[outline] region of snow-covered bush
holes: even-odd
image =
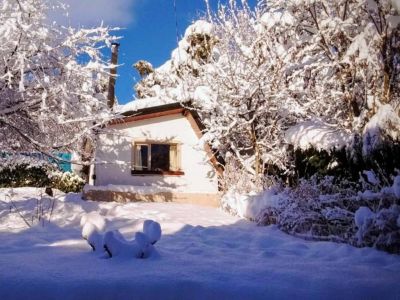
[[[75,174],[70,172],[64,172],[60,171],[55,163],[51,163],[45,156],[43,159],[35,157],[32,153],[25,155],[7,155],[0,159],[0,187],[22,187],[26,186],[39,187],[52,187],[67,193],[70,192],[80,192],[84,186],[85,182],[82,178]]]
[[[50,172],[49,177],[51,181],[51,186],[62,191],[66,193],[73,192],[81,192],[86,181],[77,175],[71,172],[66,172],[56,171],[51,173]]]
[[[284,190],[276,197],[280,200],[273,205],[267,204],[257,215],[258,223],[264,225],[275,224],[282,230],[290,234],[309,239],[326,240],[349,243],[356,246],[369,246],[395,253],[400,253],[400,228],[398,222],[400,215],[400,197],[396,197],[399,176],[395,177],[393,187],[376,188],[380,186],[368,171],[369,183],[362,180],[362,184],[347,182],[335,182],[333,177],[327,177],[320,179],[314,176],[308,180],[301,180],[297,187]],[[375,189],[359,191],[368,187]],[[256,195],[254,198],[260,197]]]
[[[29,186],[40,187],[49,186],[50,184],[49,172],[56,170],[56,166],[47,161],[28,156],[6,156],[0,159],[0,187],[16,187]]]
[[[354,244],[358,246],[369,246],[395,253],[400,253],[400,227],[397,221],[400,219],[400,205],[393,204],[389,207],[380,209],[373,213],[369,207],[360,207],[355,214],[355,224],[357,228],[357,231],[354,238]]]

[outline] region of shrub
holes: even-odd
[[[394,187],[382,187],[378,188],[362,179],[360,183],[342,181],[336,182],[333,177],[327,177],[319,178],[314,176],[307,180],[301,180],[298,186],[285,190],[278,205],[266,207],[259,213],[257,220],[260,225],[276,224],[282,231],[297,236],[314,240],[325,240],[348,243],[358,247],[373,247],[393,253],[400,253],[400,199],[397,195]]]
[[[51,163],[45,160],[41,160],[30,157],[7,157],[1,159],[0,168],[0,187],[23,187],[27,186],[36,187],[50,187],[55,188],[67,193],[70,192],[80,192],[86,182],[76,174],[69,172],[62,172],[57,169],[57,165]]]
[[[70,172],[63,172],[57,171],[50,174],[51,181],[51,185],[52,187],[60,190],[66,193],[73,192],[78,192],[82,191],[85,182],[82,178],[75,174]]]
[[[55,170],[55,166],[45,161],[38,160],[27,157],[24,157],[16,159],[12,157],[2,158],[0,164],[0,187],[21,187],[25,186],[40,187],[48,186],[50,182],[48,175],[49,170]]]

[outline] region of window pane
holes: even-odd
[[[141,145],[141,150],[140,148],[141,156],[141,165],[143,169],[148,169],[148,146],[146,145]]]
[[[148,169],[148,145],[136,145],[135,158],[135,164],[134,169],[139,170],[143,170]]]
[[[170,167],[170,145],[162,144],[151,144],[151,168],[152,170],[156,170],[169,171]]]

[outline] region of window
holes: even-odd
[[[174,175],[181,175],[185,174],[180,170],[180,143],[169,143],[143,142],[137,141],[133,143],[132,174],[151,174]]]

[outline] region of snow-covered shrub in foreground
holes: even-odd
[[[273,187],[259,194],[255,193],[246,195],[231,191],[222,198],[221,204],[224,209],[241,217],[256,221],[261,225],[276,224],[281,230],[302,238],[318,240],[328,240],[347,243],[360,247],[368,246],[394,253],[400,253],[400,198],[396,196],[399,190],[400,175],[394,178],[393,186],[378,188],[371,183],[362,180],[362,185],[344,181],[336,183],[333,177],[318,178],[315,176],[308,180],[301,180],[298,186],[291,188]],[[369,178],[373,181],[372,176],[369,172]]]
[[[128,240],[121,234],[119,230],[114,230],[105,232],[106,224],[106,219],[96,212],[92,212],[82,216],[80,223],[82,227],[82,236],[88,243],[91,247],[93,251],[101,254],[105,252],[110,258],[114,257],[139,258],[148,258],[154,252],[154,245],[161,237],[161,227],[159,223],[152,220],[145,220],[143,224],[143,232],[136,232],[134,240]]]

